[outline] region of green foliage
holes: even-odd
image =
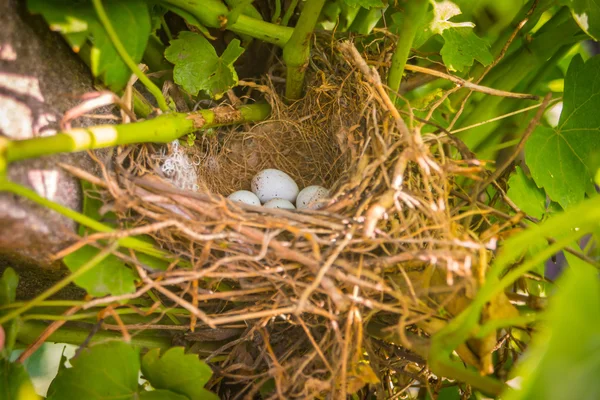
[[[354,7],[360,7],[358,6],[365,8],[380,7],[384,7],[385,5],[382,0],[342,0],[347,6]]]
[[[139,350],[125,343],[116,341],[102,344],[84,350],[77,358],[71,359],[72,368],[62,368],[48,390],[48,400],[93,399],[133,399],[138,392],[138,374],[140,369]]]
[[[210,368],[196,356],[183,354],[183,348],[172,348],[159,359],[159,349],[150,350],[142,359],[141,366],[144,376],[156,390],[147,391],[137,383],[140,370],[140,357],[139,350],[123,342],[115,341],[97,345],[83,351],[79,357],[71,360],[72,368],[62,368],[49,388],[48,400],[73,399],[113,399],[180,400],[217,399],[215,395],[203,388],[212,374]]]
[[[125,266],[124,262],[114,255],[109,255],[100,263],[74,281],[77,285],[83,288],[90,294],[94,296],[102,296],[110,294],[115,295],[130,293],[135,292],[135,276],[130,268]],[[86,245],[65,257],[63,261],[70,271],[75,272],[81,267],[98,254],[100,250],[90,245]]]
[[[450,20],[461,14],[460,7],[448,0],[444,0],[440,2],[432,1],[433,7],[425,16],[422,28],[418,30],[413,44],[413,48],[419,48],[433,36],[439,35],[445,40],[440,53],[445,66],[450,70],[463,71],[468,67],[472,66],[475,60],[485,66],[490,64],[493,60],[488,43],[476,35],[472,29],[475,25],[471,22],[454,22]],[[390,28],[394,33],[399,33],[399,29],[404,23],[404,13],[396,13],[391,16],[393,23]]]
[[[220,98],[226,91],[237,85],[238,79],[233,63],[244,51],[240,45],[240,41],[236,39],[229,44],[223,54],[219,58],[214,48],[203,36],[190,32],[185,31],[180,33],[179,38],[172,41],[165,53],[165,57],[175,65],[174,72],[174,81],[192,95],[197,95],[200,90],[204,91],[216,99]]]
[[[37,395],[25,368],[20,364],[16,363],[12,363],[7,360],[0,360],[0,400],[36,400],[41,398]]]
[[[509,186],[508,195],[520,209],[529,215],[539,219],[541,219],[546,211],[546,196],[544,191],[538,188],[532,180],[526,176],[521,167],[517,166],[515,172],[509,180],[508,184]]]
[[[15,301],[16,297],[16,290],[19,282],[19,278],[13,268],[8,267],[5,270],[0,281],[0,305],[9,304]]]
[[[76,284],[84,289],[93,296],[116,295],[131,293],[135,291],[135,276],[132,270],[126,266],[122,260],[111,254],[106,257],[102,262],[75,280]],[[92,245],[84,245],[84,246],[63,258],[63,262],[72,272],[76,271],[101,251]],[[96,196],[95,188],[88,182],[82,180],[82,188],[85,194],[84,197],[83,212],[86,216],[91,217],[100,222],[101,218],[99,211],[103,204]],[[88,231],[85,227],[80,226],[80,235],[84,236]]]
[[[550,198],[566,208],[582,200],[586,192],[592,192],[593,177],[595,172],[591,168],[592,155],[600,150],[600,115],[597,110],[600,109],[600,73],[600,56],[589,60],[585,64],[579,54],[572,59],[565,81],[564,104],[558,126],[554,128],[541,126],[537,128],[527,142],[525,148],[526,162],[537,185],[544,188]]]
[[[171,348],[160,357],[160,349],[154,349],[150,351],[143,357],[141,366],[144,377],[151,383],[154,388],[161,389],[167,389],[185,396],[191,400],[202,400],[219,399],[214,394],[203,388],[212,375],[212,370],[194,354],[184,354],[184,348],[180,347]]]
[[[16,290],[20,279],[12,267],[7,267],[0,279],[0,306],[7,305],[14,302],[16,299]],[[18,331],[19,320],[11,320],[0,326],[0,329],[4,329],[4,336],[3,340],[0,340],[4,344],[0,344],[0,358],[8,356],[12,350],[15,344]],[[0,311],[0,317],[6,312]]]
[[[573,16],[582,30],[583,30],[595,40],[600,40],[600,2],[593,0],[559,0],[559,3],[570,7]]]
[[[472,66],[475,60],[485,66],[491,64],[493,58],[489,50],[489,46],[487,42],[476,35],[471,28],[462,27],[462,28],[447,29],[441,34],[445,41],[440,53],[444,63],[449,70],[463,71],[466,68]]]
[[[49,24],[51,29],[61,33],[77,53],[89,38],[92,44],[91,59],[91,68],[94,75],[102,78],[103,82],[113,91],[119,91],[125,86],[131,74],[130,70],[118,54],[97,17],[92,4],[90,0],[28,0],[29,10],[33,13],[41,14]],[[151,24],[150,14],[145,0],[104,0],[103,5],[112,24],[129,55],[138,64],[141,60],[150,34]]]
[[[559,289],[552,298],[540,331],[534,337],[533,342],[522,362],[513,374],[522,378],[521,390],[512,390],[502,398],[509,400],[521,400],[537,398],[548,400],[577,399],[600,399],[600,382],[597,378],[600,374],[600,282],[595,268],[573,256],[567,255],[570,266],[557,283]]]

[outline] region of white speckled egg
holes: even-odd
[[[295,207],[290,201],[284,199],[276,198],[268,201],[264,204],[264,208],[268,208],[289,209],[291,210],[296,208]]]
[[[299,189],[297,185],[291,177],[284,172],[274,169],[265,169],[253,177],[251,184],[252,192],[254,192],[263,204],[273,199],[277,198],[287,200],[293,203],[296,199]]]
[[[317,209],[322,207],[324,205],[319,201],[328,197],[330,191],[323,187],[316,185],[305,187],[298,195],[296,201],[296,207],[299,209]]]
[[[249,191],[245,190],[242,190],[234,192],[227,197],[230,200],[243,203],[250,205],[260,206],[261,204],[260,200],[255,194]]]

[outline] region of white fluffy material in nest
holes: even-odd
[[[177,139],[170,144],[171,154],[167,156],[168,150],[165,146],[161,151],[160,160],[162,161],[161,170],[167,179],[178,188],[183,190],[198,191],[199,187],[197,182],[198,178],[196,169],[200,162],[193,162],[181,147]]]

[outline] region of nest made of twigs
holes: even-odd
[[[393,106],[375,70],[370,68],[350,43],[340,43],[338,49],[319,49],[309,75],[306,98],[289,106],[279,101],[271,87],[265,89],[273,107],[273,118],[245,129],[226,129],[203,139],[193,155],[198,159],[199,192],[184,192],[156,178],[136,176],[134,167],[107,174],[106,197],[125,225],[138,227],[130,232],[150,234],[160,245],[188,264],[180,268],[175,261],[167,271],[156,271],[133,259],[142,280],[137,296],[156,288],[166,303],[189,310],[184,326],[132,326],[128,329],[196,330],[182,335],[187,344],[199,336],[205,341],[228,338],[207,356],[216,371],[212,388],[226,398],[250,398],[267,387],[275,398],[313,398],[329,392],[330,398],[342,398],[370,384],[390,395],[414,381],[433,382],[425,369],[427,338],[467,305],[479,270],[479,258],[488,251],[485,241],[467,232],[461,224],[462,216],[475,216],[481,213],[453,196],[455,176],[465,173],[478,174],[475,160],[452,161],[443,151],[456,143],[439,134],[421,135],[418,122],[409,117],[408,126]],[[251,176],[267,166],[288,172],[300,185],[321,184],[335,189],[326,207],[317,211],[295,211],[260,208],[227,201],[222,197],[235,190],[248,189]],[[463,361],[482,367],[487,361],[467,348],[458,351]]]

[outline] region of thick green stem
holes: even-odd
[[[486,281],[471,304],[445,327],[433,337],[429,362],[433,364],[445,361],[456,348],[467,340],[471,334],[475,333],[482,312],[487,303],[513,283],[523,274],[582,236],[596,228],[600,219],[600,197],[595,197],[579,204],[539,225],[530,228],[516,236],[508,240],[486,277]],[[506,274],[502,276],[506,269],[517,260],[527,248],[528,244],[539,237],[563,235],[565,231],[567,236],[562,236],[553,244]]]
[[[242,106],[235,110],[227,108],[218,108],[187,113],[171,113],[162,115],[150,120],[118,125],[102,125],[85,128],[79,128],[49,136],[15,141],[7,140],[0,144],[0,157],[4,156],[8,162],[39,157],[64,152],[74,152],[113,146],[147,142],[162,143],[168,143],[185,135],[200,130],[226,125],[237,124],[265,119],[270,114],[270,107],[267,103]]]
[[[388,76],[388,85],[390,93],[390,99],[395,103],[402,79],[405,67],[410,51],[413,42],[418,29],[424,16],[428,6],[428,1],[424,0],[410,0],[405,3],[405,16],[403,19],[403,25],[401,29],[395,51],[392,58],[392,62]]]
[[[58,213],[86,227],[99,232],[109,233],[116,231],[111,227],[103,224],[87,216],[69,208],[38,195],[35,191],[12,182],[4,180],[0,180],[0,192],[6,191],[24,197]],[[139,239],[135,237],[123,237],[118,239],[118,244],[123,247],[139,252],[138,258],[144,255],[162,260],[166,262],[172,262],[174,259],[172,255],[167,252],[156,248],[151,244]],[[182,260],[179,265],[187,265]]]
[[[227,7],[219,0],[161,0],[162,3],[170,4],[186,11],[193,15],[204,25],[213,28],[225,28],[239,34],[243,34],[270,43],[283,47],[291,37],[293,29],[256,19],[242,14],[232,23],[228,23],[227,18],[229,11]]]
[[[106,13],[102,4],[102,0],[92,0],[96,13],[106,32],[117,52],[125,63],[130,69],[147,88],[155,98],[160,109],[165,112],[170,110],[160,89],[155,85],[150,80],[139,68],[135,62],[131,59],[113,27]]]
[[[78,345],[83,344],[86,340],[90,333],[90,328],[86,329],[81,327],[68,326],[64,326],[49,336],[47,342],[64,343]],[[172,338],[169,336],[156,334],[152,335],[145,333],[132,335],[130,344],[137,347],[168,349],[172,346]],[[36,341],[37,339],[48,326],[44,323],[35,321],[26,321],[20,325],[17,340],[24,344],[30,344]],[[110,340],[122,340],[121,332],[107,331],[100,330],[94,334],[90,342],[92,344]]]
[[[290,39],[284,47],[283,52],[283,59],[287,66],[286,89],[286,98],[289,100],[296,100],[301,98],[304,81],[305,73],[309,63],[311,44],[313,32],[324,4],[326,0],[307,0],[305,4],[297,24]]]
[[[373,7],[369,9],[361,8],[356,15],[348,29],[348,31],[357,33],[361,35],[369,35],[379,22],[383,16],[387,8],[387,5],[383,8]]]

